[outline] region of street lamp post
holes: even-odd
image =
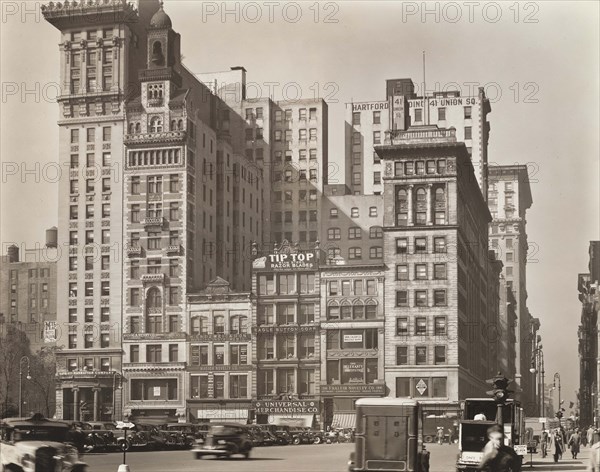
[[[22,403],[23,405],[22,393],[23,361],[26,360],[27,368],[27,377],[26,375],[27,380],[31,380],[30,369],[30,359],[26,356],[22,356],[19,362],[19,406],[18,410],[19,414],[19,417],[22,417]]]
[[[540,417],[545,417],[545,375],[544,364],[543,347],[541,343],[540,343],[533,353],[531,364],[530,372],[534,374],[534,378],[538,392],[537,400],[540,401]],[[539,377],[535,378],[537,373],[540,373]]]
[[[558,412],[561,412],[562,407],[561,394],[561,385],[560,374],[555,372],[554,376],[554,380],[553,385],[555,389],[557,387],[556,382],[557,378],[558,380]]]

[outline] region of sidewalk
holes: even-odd
[[[590,452],[589,447],[582,447],[581,450],[576,459],[572,459],[570,451],[565,451],[562,459],[559,459],[558,463],[554,463],[553,457],[549,456],[542,458],[540,453],[533,455],[533,462],[531,462],[531,455],[526,455],[523,465],[522,472],[533,471],[539,472],[560,471],[586,471]]]

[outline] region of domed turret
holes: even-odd
[[[165,12],[163,8],[163,2],[161,1],[159,10],[155,13],[151,19],[150,24],[150,28],[172,28],[172,23],[170,18]]]

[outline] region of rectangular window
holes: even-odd
[[[446,268],[446,264],[444,263],[440,263],[442,264],[434,264],[434,279],[441,280],[446,279],[447,277]]]
[[[415,264],[415,279],[418,280],[425,280],[428,278],[427,269],[427,264]]]
[[[418,123],[423,121],[423,110],[421,109],[415,109],[415,122]]]
[[[406,346],[397,346],[396,349],[396,365],[407,365],[408,363],[408,347]]]
[[[399,336],[407,336],[409,331],[408,324],[408,318],[406,317],[400,317],[396,319],[396,335]]]
[[[437,253],[446,253],[446,241],[444,237],[435,237],[434,240],[434,252]]]
[[[416,346],[415,349],[415,364],[418,365],[426,365],[427,363],[427,347],[425,346]]]
[[[94,143],[95,141],[95,128],[87,128],[86,133],[87,143]]]
[[[415,246],[415,253],[426,253],[427,251],[427,238],[423,237],[417,237],[414,242]]]
[[[355,125],[360,125],[361,123],[361,119],[360,121],[361,115],[361,113],[359,112],[353,112],[352,115],[352,124]]]
[[[427,291],[423,290],[417,290],[419,291],[415,291],[415,306],[420,307],[424,307],[428,306],[427,303]]]
[[[442,121],[446,120],[446,108],[438,108],[438,121]]]
[[[399,254],[404,254],[408,253],[408,239],[406,238],[397,238],[396,241],[396,253]]]
[[[469,126],[464,128],[464,138],[465,140],[469,140],[472,139],[472,127]]]
[[[178,362],[178,345],[176,344],[170,344],[169,347],[169,362]]]
[[[434,320],[434,332],[435,336],[445,336],[447,332],[447,326],[446,317],[435,317]]]
[[[447,305],[446,296],[446,290],[434,290],[434,306],[445,306]]]
[[[381,122],[381,112],[379,111],[374,111],[373,114],[373,124],[380,124]]]
[[[162,362],[162,346],[160,345],[147,345],[146,348],[146,362]]]
[[[434,349],[434,364],[437,365],[441,365],[446,364],[446,347],[444,346],[435,346]]]
[[[472,107],[470,106],[465,106],[464,109],[464,118],[467,119],[471,119],[472,117]]]
[[[404,290],[398,290],[400,291],[396,291],[396,306],[400,307],[403,306],[408,306],[408,291]]]
[[[229,398],[246,398],[248,394],[247,389],[247,375],[233,375],[233,374],[229,376]]]
[[[397,265],[396,266],[396,280],[409,280],[408,271],[408,265],[404,264],[399,264]]]
[[[415,319],[415,335],[426,335],[427,333],[427,319],[424,317],[418,317],[416,318]]]

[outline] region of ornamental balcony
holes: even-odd
[[[186,131],[170,131],[149,133],[125,134],[124,142],[127,144],[141,144],[164,143],[172,143],[183,144],[186,138]]]
[[[428,125],[424,126],[414,126],[406,130],[390,130],[385,132],[385,144],[388,145],[416,144],[426,142],[430,143],[449,142],[456,142],[456,132],[455,128],[438,128],[437,125]]]
[[[142,252],[142,248],[139,246],[128,246],[126,250],[129,257],[137,257],[141,256]]]
[[[160,217],[147,217],[142,220],[142,225],[147,228],[150,227],[158,227],[162,228],[163,225],[165,220],[162,216]]]
[[[163,273],[157,273],[155,274],[142,274],[141,277],[141,281],[144,283],[164,283],[165,278],[165,274]]]
[[[165,250],[166,254],[173,254],[177,255],[181,253],[182,247],[181,249],[181,245],[177,244],[173,245],[169,245]]]

